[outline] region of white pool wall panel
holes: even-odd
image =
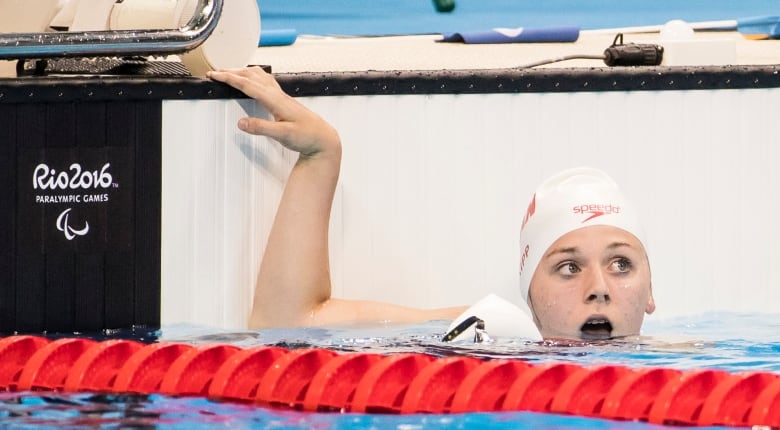
[[[518,301],[517,280],[519,225],[533,191],[543,179],[564,168],[587,164],[605,170],[619,182],[641,210],[647,232],[658,318],[721,310],[775,313],[780,279],[777,214],[780,209],[777,132],[779,89],[729,90],[354,96],[309,97],[298,99],[338,127],[344,146],[342,170],[331,219],[331,263],[335,297],[382,300],[421,308],[470,304],[490,291]],[[265,114],[249,100],[165,101],[163,104],[162,324],[191,323],[238,329],[245,327],[260,259],[286,177],[296,157],[271,140],[242,134],[234,124],[247,113]]]

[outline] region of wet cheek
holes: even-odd
[[[620,301],[620,314],[621,321],[617,322],[623,329],[632,334],[638,332],[642,322],[647,301],[649,299],[644,292],[636,289],[634,284],[629,284],[622,288],[623,292],[625,293]]]
[[[554,311],[558,305],[558,300],[555,294],[542,294],[538,299],[534,301],[535,308],[540,312],[549,313]]]
[[[576,306],[571,303],[565,303],[555,299],[551,298],[542,302],[537,310],[536,314],[542,326],[559,333],[568,332],[571,327],[575,326],[579,327],[579,325],[574,323],[576,311]]]
[[[625,332],[624,334],[628,334],[633,335],[639,333],[641,326],[642,319],[641,315],[642,314],[638,315],[634,312],[632,313],[628,313],[623,315],[623,320],[622,325]]]
[[[549,327],[551,322],[551,315],[553,314],[553,310],[554,304],[550,297],[542,294],[543,295],[536,295],[533,299],[533,312],[535,316],[539,322],[543,327]]]
[[[633,305],[641,302],[646,299],[647,294],[645,289],[641,287],[641,283],[631,282],[629,283],[619,284],[616,293],[616,297],[619,301]]]

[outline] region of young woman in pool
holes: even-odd
[[[256,100],[269,111],[274,119],[242,118],[237,125],[243,132],[270,137],[300,155],[288,179],[267,244],[257,281],[250,323],[251,328],[294,326],[319,326],[360,321],[407,323],[456,318],[457,322],[477,313],[479,318],[485,318],[488,332],[493,334],[488,318],[493,314],[519,321],[520,332],[530,324],[545,339],[604,339],[638,335],[645,315],[654,312],[649,263],[636,214],[613,181],[597,169],[581,168],[564,171],[544,182],[531,201],[521,231],[520,289],[527,303],[516,304],[521,312],[515,312],[500,301],[496,308],[492,299],[469,308],[416,309],[387,303],[332,298],[328,250],[328,224],[341,161],[341,138],[332,126],[284,92],[272,76],[256,66],[251,68],[210,72],[210,78],[231,85]]]

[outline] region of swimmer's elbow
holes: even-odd
[[[269,309],[262,309],[254,308],[248,320],[248,328],[254,330],[276,328],[285,328],[308,327],[316,324],[316,318],[317,312],[327,301],[316,304],[312,309],[302,311],[281,310],[276,312]]]
[[[247,326],[248,326],[248,329],[255,330],[270,328],[269,322],[264,319],[252,313],[249,318]]]

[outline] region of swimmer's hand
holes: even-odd
[[[298,152],[305,158],[316,158],[333,155],[340,159],[341,144],[339,136],[336,130],[319,116],[285,93],[274,77],[259,67],[249,67],[241,69],[226,69],[208,72],[207,76],[213,80],[225,83],[239,90],[258,101],[273,116],[273,120],[251,117],[239,119],[238,128],[250,134],[266,136],[276,140],[289,149]]]

